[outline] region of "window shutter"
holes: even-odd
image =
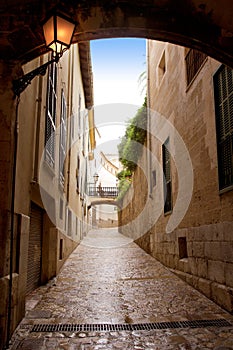
[[[165,198],[164,207],[164,213],[167,213],[171,211],[172,209],[172,195],[171,176],[170,156],[170,154],[167,148],[169,143],[169,139],[168,138],[162,146],[162,157],[163,163],[164,183],[164,200]]]
[[[222,65],[215,75],[214,78],[215,106],[216,118],[216,122],[218,150],[218,159],[219,181],[219,186],[220,190],[228,187],[233,185],[233,70],[228,67]]]
[[[66,136],[67,132],[66,129],[67,111],[67,107],[64,92],[62,89],[61,96],[61,109],[60,128],[60,139],[59,152],[59,177],[60,183],[63,187],[64,185],[65,171],[65,167],[66,147]]]
[[[56,109],[57,97],[56,93],[57,85],[57,65],[58,64],[54,63],[53,64],[49,66],[48,75],[47,101],[46,112],[46,119],[45,142],[45,159],[52,168],[54,168],[55,158],[55,135],[56,113]]]

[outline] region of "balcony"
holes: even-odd
[[[103,187],[97,186],[99,187],[92,186],[88,186],[87,193],[87,195],[91,197],[108,198],[115,198],[117,197],[119,192],[118,191],[118,187]]]

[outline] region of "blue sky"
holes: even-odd
[[[142,39],[125,38],[117,39],[104,39],[91,41],[91,50],[94,85],[94,99],[95,105],[99,105],[109,103],[125,103],[140,105],[144,102],[144,95],[139,94],[141,89],[138,85],[138,79],[141,73],[146,70],[146,40]]]
[[[127,121],[133,117],[144,102],[145,93],[141,94],[141,88],[138,83],[138,79],[141,73],[146,70],[146,39],[120,38],[122,39],[107,39],[91,41],[91,53],[94,88],[95,122],[101,137],[97,137],[97,145],[96,154],[100,150],[106,153],[112,153],[117,154],[117,145],[120,141],[120,137],[124,135]]]

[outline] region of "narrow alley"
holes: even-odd
[[[46,285],[40,287],[28,296],[26,304],[26,316],[13,334],[10,350],[23,349],[27,350],[38,349],[78,349],[87,350],[94,349],[98,350],[117,349],[203,349],[233,349],[233,317],[228,313],[177,277],[161,264],[133,243],[113,229],[91,231],[69,258],[66,262],[57,278],[52,280]]]

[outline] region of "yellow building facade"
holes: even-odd
[[[26,295],[42,284],[56,276],[68,256],[90,229],[86,199],[86,184],[89,173],[89,157],[95,146],[95,136],[93,132],[94,118],[93,108],[92,75],[89,43],[74,44],[63,56],[58,63],[54,63],[49,66],[46,75],[36,77],[33,81],[20,96],[16,103],[17,135],[15,135],[16,144],[15,148],[16,162],[15,176],[12,180],[12,186],[15,190],[14,197],[14,230],[10,236],[14,239],[8,241],[7,262],[11,268],[10,273],[1,277],[0,282],[1,298],[0,309],[1,348],[24,315]],[[45,55],[28,63],[23,68],[25,74],[49,60],[49,55]],[[9,299],[11,294],[11,303],[9,309]],[[9,220],[9,232],[11,221]]]

